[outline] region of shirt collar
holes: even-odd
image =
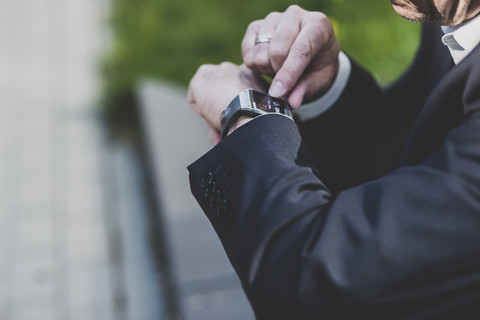
[[[465,23],[458,26],[453,27],[447,26],[442,26],[442,29],[445,34],[442,38],[442,42],[447,46],[456,65],[465,58],[480,42],[480,15],[477,15],[476,17],[469,21]]]

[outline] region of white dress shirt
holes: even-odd
[[[329,90],[322,97],[315,101],[301,106],[296,110],[294,112],[297,118],[302,122],[304,122],[314,118],[320,115],[329,109],[338,99],[342,93],[347,84],[351,71],[351,63],[349,59],[346,54],[341,51],[339,54],[339,69],[336,76],[334,82]]]
[[[480,42],[480,14],[473,19],[465,23],[455,27],[441,27],[445,34],[442,38],[442,41],[449,49],[455,64],[457,64],[467,56]],[[319,99],[311,103],[302,105],[295,113],[300,122],[304,122],[314,118],[320,115],[326,111],[337,101],[347,84],[351,71],[351,63],[347,56],[342,52],[339,53],[339,69],[335,80],[329,91]]]
[[[480,14],[473,19],[463,24],[456,27],[449,27],[443,26],[442,29],[445,34],[442,38],[442,42],[447,46],[456,65],[465,58],[480,42]]]

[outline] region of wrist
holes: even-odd
[[[252,116],[240,116],[232,125],[227,133],[227,136],[231,134],[234,131],[243,125],[254,119],[254,117]]]
[[[237,128],[257,116],[272,113],[281,114],[292,118],[291,108],[285,100],[272,97],[264,93],[250,89],[246,89],[237,95],[222,113],[220,120],[220,129],[222,138],[229,134],[234,124]],[[248,118],[241,121],[238,121],[241,117],[245,117]]]

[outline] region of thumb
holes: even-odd
[[[317,99],[326,93],[331,87],[336,77],[338,70],[338,63],[336,64],[331,64],[316,72],[306,74],[302,77],[300,79],[288,96],[287,100],[294,109],[298,108],[303,103],[312,101]]]

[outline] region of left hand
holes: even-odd
[[[198,114],[204,118],[207,123],[213,130],[211,137],[211,141],[218,142],[218,134],[220,131],[220,117],[222,112],[235,97],[240,92],[246,89],[251,88],[259,91],[266,92],[268,84],[263,78],[243,65],[239,66],[229,62],[225,62],[219,65],[202,65],[191,80],[188,91],[188,100],[191,106]]]

